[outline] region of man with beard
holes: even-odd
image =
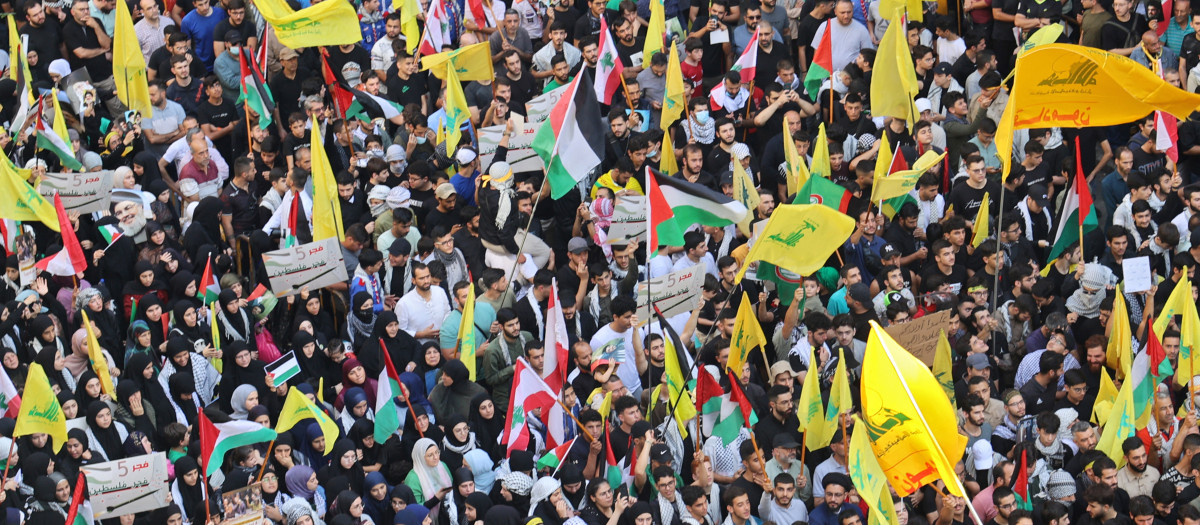
[[[560,290],[559,299],[562,310],[569,342],[573,345],[578,342],[587,342],[595,332],[597,327],[595,319],[585,310],[579,310],[574,295]]]
[[[1077,515],[1082,515],[1084,510],[1095,519],[1100,516],[1093,510],[1102,510],[1106,508],[1115,513],[1128,513],[1130,497],[1126,491],[1117,486],[1117,471],[1115,462],[1106,456],[1101,454],[1093,461],[1090,469],[1086,471],[1085,475],[1080,477],[1078,485],[1084,495],[1082,501],[1077,499],[1075,504]],[[1108,490],[1110,494],[1107,503],[1088,498],[1088,494],[1098,486]],[[1106,521],[1113,516],[1109,516],[1101,521]]]
[[[966,416],[961,425],[961,432],[968,437],[967,447],[971,447],[977,441],[990,441],[993,430],[992,426],[985,421],[985,401],[978,396],[970,395],[966,399],[962,409]]]
[[[1010,487],[1005,486],[1003,487],[997,487],[992,494],[992,500],[997,512],[996,516],[988,522],[988,525],[1010,525],[1009,519],[1013,511],[1017,510],[1016,495]]]
[[[831,472],[821,479],[821,484],[823,495],[819,504],[815,502],[815,508],[810,514],[809,525],[835,525],[839,524],[838,515],[845,510],[851,510],[857,513],[862,519],[862,511],[858,506],[847,501],[849,492],[854,488],[848,475],[838,472]]]
[[[1000,425],[1006,414],[1004,403],[992,396],[993,386],[991,382],[987,377],[981,376],[970,377],[966,382],[966,394],[980,397],[984,402],[984,421],[991,426],[993,431]],[[984,360],[986,363],[986,356],[981,356]]]
[[[387,262],[384,266],[383,273],[381,280],[385,298],[385,307],[390,310],[394,308],[397,301],[411,289],[412,285],[411,275],[408,270],[408,263],[411,252],[411,245],[406,239],[398,238],[391,243],[387,251]]]
[[[1113,508],[1114,498],[1114,492],[1111,487],[1101,484],[1089,486],[1084,492],[1082,500],[1085,504],[1086,513],[1078,516],[1076,525],[1100,525],[1117,516],[1117,511]]]
[[[716,136],[718,140],[716,146],[712,148],[705,161],[704,169],[711,173],[726,173],[730,171],[730,163],[733,156],[733,149],[736,143],[736,128],[733,120],[723,116],[715,121]]]
[[[1153,415],[1146,428],[1139,430],[1137,435],[1149,452],[1154,454],[1150,460],[1154,465],[1165,466],[1171,464],[1171,453],[1177,441],[1182,441],[1177,439],[1183,420],[1177,418],[1170,394],[1165,392],[1158,392],[1155,396]]]
[[[754,431],[757,436],[787,436],[794,440],[799,441],[803,436],[798,432],[799,422],[794,407],[792,389],[787,386],[773,385],[768,392],[768,401],[769,409],[767,417],[761,418],[755,426]]]
[[[484,262],[485,249],[483,246],[479,231],[480,225],[480,209],[475,206],[466,206],[460,213],[465,227],[453,234],[454,245],[463,255],[470,270],[471,275],[479,275],[485,267]]]
[[[413,289],[399,300],[395,309],[400,327],[422,343],[438,341],[441,323],[451,311],[447,295],[440,290],[436,293],[431,292],[432,280],[428,266],[419,262],[412,262],[412,275]]]
[[[994,431],[992,441],[993,447],[996,452],[1006,455],[1016,443],[1019,420],[1026,415],[1026,403],[1020,392],[1014,389],[1009,389],[1004,394],[1003,398],[1007,412],[1001,423]]]
[[[1159,480],[1160,474],[1159,470],[1149,464],[1147,450],[1139,437],[1131,436],[1122,442],[1122,450],[1127,464],[1117,472],[1117,483],[1119,487],[1127,492],[1132,499],[1140,496],[1148,496],[1152,493],[1153,485]]]
[[[496,319],[502,331],[487,343],[490,351],[485,354],[479,376],[483,382],[492,388],[492,395],[497,406],[508,406],[515,361],[523,356],[526,343],[534,341],[532,334],[523,330],[519,320],[511,308],[503,308],[497,312]]]

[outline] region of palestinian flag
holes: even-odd
[[[123,233],[117,225],[103,225],[98,228],[100,235],[104,238],[108,245],[110,245],[121,237]]]
[[[618,462],[613,452],[610,433],[608,429],[608,423],[606,419],[604,429],[605,436],[606,464],[605,477],[614,491],[623,483],[626,483],[632,476],[628,474],[630,469],[627,465],[627,458],[623,458]]]
[[[335,110],[340,115],[345,116],[346,112],[354,100],[354,96],[346,89],[342,85],[343,79],[339,76],[340,72],[334,72],[331,68],[325,56],[322,55],[322,70],[323,78],[331,93]]]
[[[822,38],[815,50],[813,59],[804,80],[805,88],[810,98],[816,99],[822,83],[831,76],[833,68],[832,61],[832,39],[831,34],[833,19],[826,23]]]
[[[70,507],[64,523],[71,525],[87,525],[93,523],[93,513],[91,505],[87,498],[86,485],[86,477],[85,473],[81,471],[78,476],[74,486]]]
[[[49,126],[42,117],[43,113],[42,103],[44,96],[39,102],[37,110],[37,147],[54,153],[64,167],[73,171],[82,169],[83,165],[75,158],[70,147],[62,137],[58,135],[53,127]]]
[[[545,351],[542,378],[551,389],[560,394],[568,376],[569,350],[570,342],[566,327],[565,315],[558,295],[559,291],[556,278],[552,283],[551,293],[548,299],[547,312],[545,316]],[[474,321],[472,318],[472,329]]]
[[[88,265],[87,259],[73,229],[69,218],[62,204],[60,195],[56,192],[54,198],[54,203],[58,219],[62,249],[56,253],[40,260],[35,263],[36,267],[55,276],[74,276],[85,271]]]
[[[654,248],[659,245],[674,246],[682,246],[683,231],[695,224],[714,227],[723,227],[740,222],[748,212],[744,205],[721,193],[712,190],[705,186],[693,183],[647,168],[648,192],[651,210],[651,219],[655,227],[657,242],[647,243]]]
[[[217,301],[221,290],[219,285],[214,278],[212,271],[212,257],[210,256],[206,264],[199,287],[202,294],[205,305],[209,305]]]
[[[1083,241],[1080,237],[1081,230],[1084,235],[1088,232],[1099,228],[1097,214],[1094,209],[1092,197],[1086,180],[1083,173],[1078,138],[1076,138],[1076,171],[1074,184],[1072,188],[1068,190],[1061,217],[1054,241],[1047,260],[1053,261],[1072,244]]]
[[[1032,502],[1029,492],[1029,484],[1027,462],[1027,452],[1022,451],[1019,468],[1016,471],[1010,487],[1016,495],[1017,505],[1019,509],[1032,510]]]
[[[401,105],[384,98],[356,89],[348,88],[354,98],[347,108],[345,118],[352,118],[358,117],[360,120],[369,121],[375,118],[381,118],[389,120],[400,116],[403,110]]]
[[[285,226],[282,230],[283,237],[281,243],[283,248],[290,248],[300,243],[296,235],[298,225],[297,222],[298,218],[302,212],[300,207],[301,203],[301,197],[299,192],[293,191],[290,211],[287,217]]]
[[[725,393],[719,383],[704,366],[697,367],[696,394],[696,404],[700,407],[701,413],[705,414],[719,412],[721,404],[720,402]]]
[[[601,17],[601,27],[599,35],[599,57],[597,61],[596,76],[593,88],[598,102],[605,104],[611,104],[613,95],[622,86],[621,77],[624,67],[614,43],[613,37],[608,27],[605,17]]]
[[[397,372],[386,349],[386,346],[381,339],[380,344],[382,358],[386,367],[380,372],[378,379],[375,407],[374,438],[377,443],[384,443],[400,429],[402,423],[399,412],[399,407],[395,401],[396,397],[403,394]]]
[[[258,66],[254,63],[254,57],[248,52],[246,48],[242,47],[239,54],[241,73],[241,93],[238,99],[238,103],[244,102],[246,107],[252,110],[259,115],[258,123],[261,129],[268,129],[273,120],[272,117],[275,110],[275,103]]]
[[[757,416],[753,411],[749,401],[741,389],[739,381],[730,372],[731,390],[729,394],[721,396],[721,402],[720,409],[710,435],[719,436],[726,447],[736,439],[743,427],[751,429],[758,420]]]
[[[847,211],[852,195],[846,188],[823,177],[817,176],[811,176],[798,193],[793,204],[822,204],[843,213]]]
[[[557,470],[565,459],[568,452],[578,438],[578,436],[570,441],[547,451],[536,463],[536,469],[539,470],[546,468]]]
[[[1156,392],[1159,384],[1174,374],[1174,370],[1169,361],[1160,340],[1153,327],[1154,323],[1152,317],[1149,322],[1148,341],[1143,351],[1134,356],[1126,381],[1132,381],[1134,386],[1132,397],[1134,401],[1134,412],[1138,427],[1142,428],[1149,422]]]
[[[560,198],[588,176],[601,162],[604,157],[606,127],[602,124],[599,105],[593,94],[592,80],[586,69],[569,83],[566,91],[550,112],[549,118],[538,130],[533,139],[532,147],[543,160],[554,200]]]
[[[759,48],[758,43],[759,37],[757,28],[739,57],[730,70],[732,72],[738,72],[741,78],[742,83],[750,83],[754,78],[756,73],[757,59]]]
[[[198,420],[199,434],[201,445],[201,458],[205,467],[205,476],[211,476],[220,469],[225,455],[228,451],[238,447],[274,440],[277,435],[275,431],[254,421],[234,420],[217,411],[208,412],[201,409]],[[222,422],[213,422],[210,417],[215,416],[223,418]]]

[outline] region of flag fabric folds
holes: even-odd
[[[146,61],[134,29],[134,25],[126,3],[117,1],[112,48],[113,79],[116,87],[116,94],[119,100],[131,109],[140,112],[144,118],[150,118],[154,110],[150,100],[147,81]]]
[[[276,424],[275,432],[284,432],[290,430],[299,422],[310,419],[315,420],[320,428],[328,446],[335,442],[340,432],[338,425],[331,417],[318,407],[303,392],[292,386],[288,393]]]
[[[650,16],[645,37],[642,56],[647,65],[655,53],[663,51],[664,41],[666,33],[666,20],[664,0],[649,0]]]
[[[280,43],[290,48],[297,49],[308,47],[354,44],[359,42],[363,39],[358,17],[354,7],[350,2],[327,2],[315,3],[310,7],[295,11],[283,0],[257,0],[254,4],[264,19],[271,24]]]
[[[829,446],[841,423],[841,416],[853,410],[853,402],[848,377],[844,352],[839,350],[838,359],[829,394],[829,399],[824,412],[821,416],[823,423],[820,427],[812,426],[805,436],[806,445],[810,450],[815,450]],[[819,381],[819,373],[817,377],[813,375],[812,379]]]
[[[1186,386],[1189,379],[1200,373],[1200,323],[1195,303],[1191,297],[1191,287],[1187,272],[1183,272],[1183,276],[1172,291],[1161,312],[1151,327],[1156,334],[1165,334],[1171,320],[1174,316],[1180,316],[1178,324],[1180,335],[1180,348],[1177,360],[1178,365],[1175,374],[1175,383],[1180,386]]]
[[[196,424],[201,446],[201,456],[205,477],[211,476],[220,470],[226,453],[238,447],[271,441],[277,437],[277,433],[257,422],[244,420],[212,421],[210,413],[201,409]],[[214,415],[225,415],[218,412]],[[326,447],[333,447],[330,443]],[[327,439],[327,443],[333,442]]]
[[[668,66],[666,73],[664,96],[660,120],[660,127],[667,133],[663,135],[670,135],[669,128],[684,112],[687,103],[686,94],[678,51],[678,47],[672,42],[670,46]],[[665,155],[668,138],[664,138],[664,157]],[[653,0],[652,5],[661,5],[661,0]],[[669,173],[674,172],[663,169]],[[643,56],[651,56],[647,54]]]
[[[785,158],[786,184],[788,195],[793,195],[797,193],[802,185],[807,181],[810,175],[804,158],[800,156],[792,135],[789,131],[787,120],[783,119],[783,142]]]
[[[0,159],[0,194],[5,195],[5,199],[0,199],[0,218],[21,221],[40,221],[52,230],[59,231],[58,219],[54,206],[41,195],[25,180],[29,175],[28,170],[20,170],[10,162],[6,156]]]
[[[258,124],[261,129],[268,129],[273,120],[275,105],[272,94],[268,88],[259,68],[255,63],[253,55],[247,52],[246,48],[242,48],[239,55],[241,70],[241,91],[238,102],[243,102],[248,107],[259,115]]]
[[[954,408],[944,394],[939,383],[926,365],[904,349],[875,322],[871,321],[871,329],[864,358],[860,383],[863,420],[879,463],[898,494],[903,497],[938,479],[943,479],[950,493],[965,498],[965,491],[955,474],[954,462],[961,458],[966,447],[967,438],[958,433]]]
[[[846,188],[824,177],[809,177],[796,196],[793,204],[814,204],[828,207],[842,213],[846,213],[853,196]]]
[[[560,394],[564,385],[567,381],[570,343],[568,336],[565,317],[558,293],[557,278],[552,283],[545,319],[545,350],[543,368],[541,377],[555,394]]]
[[[1077,138],[1076,143],[1076,171],[1072,187],[1068,190],[1052,246],[1047,259],[1052,261],[1063,253],[1072,244],[1081,243],[1080,233],[1085,234],[1098,228],[1099,224],[1097,214],[1093,206],[1093,201],[1087,181],[1083,173],[1079,150],[1079,143]]]
[[[892,500],[887,479],[872,449],[865,424],[856,416],[847,456],[847,462],[849,473],[859,497],[867,504],[870,510],[868,523],[872,525],[882,525],[899,523]]]
[[[684,440],[688,438],[687,421],[696,417],[697,409],[688,391],[687,386],[692,363],[690,357],[674,328],[659,314],[660,322],[663,332],[665,358],[664,359],[664,385],[668,389],[670,406],[674,406],[674,410],[671,414],[675,420],[681,436]]]
[[[1133,359],[1132,340],[1132,333],[1129,321],[1128,307],[1123,293],[1118,291],[1114,296],[1114,300],[1110,323],[1116,323],[1110,328],[1108,343],[1106,349],[1106,365],[1115,371],[1115,379],[1122,380],[1129,375]]]
[[[450,28],[451,21],[443,0],[431,0],[425,16],[425,30],[420,42],[418,51],[420,55],[431,55],[441,52],[443,47],[452,44]]]
[[[613,36],[608,28],[605,17],[601,17],[601,26],[599,34],[598,56],[596,70],[596,75],[593,87],[596,99],[603,104],[612,104],[612,97],[621,86],[621,77],[624,67],[614,43]]]
[[[92,371],[99,377],[101,384],[102,391],[110,396],[111,399],[117,399],[117,394],[115,391],[113,380],[110,373],[109,365],[93,328],[87,312],[87,308],[79,309],[82,314],[84,326],[86,330],[89,360]]]
[[[388,352],[385,350],[380,353],[385,366],[380,372],[378,379],[375,405],[374,410],[374,428],[373,435],[377,443],[384,443],[401,428],[403,422],[400,416],[400,409],[396,402],[396,396],[404,395],[397,372]],[[381,341],[380,349],[385,349],[386,345]]]
[[[564,413],[558,401],[557,396],[539,376],[523,357],[518,359],[514,367],[511,392],[506,421],[508,428],[505,429],[501,443],[509,452],[527,447],[531,438],[528,419],[540,408],[541,420],[554,423],[547,426],[547,446],[556,446],[564,442],[562,431]]]
[[[918,119],[920,114],[915,107],[914,99],[919,90],[913,62],[907,40],[907,26],[902,12],[894,12],[891,17],[891,21],[884,36],[880,42],[872,72],[870,95],[872,116],[889,116],[905,120],[910,127]]]
[[[446,152],[454,152],[462,137],[462,127],[470,122],[469,106],[466,101],[461,82],[457,76],[456,68],[446,68],[445,91],[445,102],[444,106],[446,134]]]
[[[311,147],[311,168],[313,183],[312,218],[313,223],[312,236],[314,241],[335,237],[340,241],[344,240],[344,231],[341,214],[341,207],[334,174],[328,159],[320,132],[320,124],[314,116],[312,120]]]
[[[952,357],[953,356],[951,346],[944,330],[940,330],[932,369],[935,377],[953,406],[956,404],[954,383],[955,379],[952,369],[953,364]]]
[[[974,220],[973,227],[973,235],[971,243],[973,247],[977,247],[990,236],[989,218],[990,218],[989,208],[990,202],[989,194],[985,193],[980,207]]]
[[[48,256],[36,262],[36,267],[53,275],[60,276],[74,276],[82,273],[88,268],[88,263],[81,246],[73,229],[72,224],[63,206],[60,195],[56,192],[54,196],[54,203],[60,229],[60,236],[62,247],[57,253]]]
[[[54,451],[58,452],[67,439],[66,417],[50,384],[46,373],[40,364],[30,363],[24,389],[24,396],[12,435],[15,438],[35,433],[48,433],[52,439]]]
[[[756,242],[751,247],[737,277],[739,282],[752,261],[765,261],[802,275],[808,275],[823,267],[826,260],[844,243],[856,226],[856,221],[844,214],[825,206],[809,204],[805,205],[782,205],[776,208]]]
[[[449,69],[453,68],[459,82],[478,81],[491,81],[494,77],[494,73],[490,47],[490,43],[482,42],[455,49],[421,57],[421,69],[430,71],[436,77],[444,80],[448,78]]]
[[[393,6],[400,4],[402,33],[405,39],[406,51],[411,55],[416,51],[421,39],[421,35],[420,26],[418,20],[420,13],[420,6],[417,0],[393,0]]]
[[[766,349],[767,341],[756,315],[755,309],[750,301],[748,293],[743,291],[736,317],[730,347],[729,357],[727,361],[727,369],[733,371],[736,375],[740,376],[742,372],[742,365],[748,359],[749,353],[756,346],[762,349]]]
[[[819,43],[815,48],[812,62],[804,78],[805,89],[810,98],[814,99],[818,96],[821,84],[833,74],[832,50],[833,46],[831,32],[833,20],[827,21]],[[877,54],[877,58],[881,56]]]
[[[754,211],[761,202],[761,198],[753,180],[742,165],[741,160],[735,156],[733,160],[733,197],[747,210]],[[751,222],[753,218],[753,213],[747,213],[738,224],[738,228],[745,236],[750,237],[752,233],[751,228]]]
[[[468,288],[468,296],[462,310],[458,334],[459,346],[459,358],[469,371],[469,380],[475,381],[477,377],[477,350],[480,342],[476,340],[475,316],[474,312],[476,299],[475,287],[472,283]]]
[[[42,97],[37,113],[37,144],[40,148],[53,152],[65,168],[72,171],[80,170],[84,166],[75,157],[73,149],[66,139],[69,138],[58,95],[58,89],[53,89],[50,96],[53,106],[53,125],[47,125],[43,116],[42,106],[47,97]]]
[[[604,157],[606,127],[602,125],[599,105],[593,94],[591,77],[585,71],[576,75],[561,98],[554,106],[547,121],[543,123],[534,136],[532,147],[546,165],[546,180],[550,184],[552,198],[559,199],[588,176],[600,164]]]
[[[652,213],[664,203],[672,215],[679,231],[679,247],[682,243],[682,232],[694,224],[715,227],[722,227],[740,222],[748,212],[747,208],[741,203],[704,185],[689,182],[679,177],[672,177],[667,173],[650,169],[648,176],[661,194],[663,199],[662,204],[656,200],[652,203]],[[661,230],[658,235],[664,235]]]

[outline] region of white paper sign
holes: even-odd
[[[336,238],[332,238],[262,254],[272,291],[279,298],[298,292],[306,285],[311,291],[349,279],[340,247]]]
[[[80,468],[86,477],[89,497],[96,519],[132,514],[152,510],[166,506],[169,495],[167,472],[167,459],[165,453],[159,452],[152,454],[84,466]]]
[[[53,173],[47,173],[38,186],[38,192],[52,202],[56,190],[62,199],[64,209],[69,212],[90,213],[103,210],[108,211],[111,200],[113,185],[113,171],[101,171],[80,173],[73,172]]]
[[[698,302],[706,273],[704,263],[645,282],[638,284],[638,306],[637,315],[641,323],[645,323],[651,320],[651,311],[648,304],[649,293],[652,292],[655,304],[665,318],[670,318],[683,312],[690,312]]]
[[[549,92],[538,96],[526,103],[526,115],[529,122],[534,123],[541,122],[547,119],[553,107],[561,98],[568,86],[564,85]]]
[[[1150,290],[1152,286],[1152,275],[1148,256],[1125,258],[1122,262],[1122,267],[1125,293],[1137,293]]]
[[[541,127],[541,123],[525,123],[509,140],[509,145],[506,159],[515,173],[534,171],[541,172],[545,164],[531,147],[537,129]],[[505,125],[485,127],[479,130],[478,139],[482,166],[490,166],[503,133]]]
[[[646,223],[647,205],[645,196],[633,195],[618,197],[614,208],[608,233],[608,244],[627,244],[633,237],[644,242],[646,238]]]

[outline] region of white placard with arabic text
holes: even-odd
[[[167,460],[165,453],[158,452],[151,454],[84,466],[80,469],[86,476],[89,499],[92,505],[95,518],[100,519],[149,511],[166,506],[169,495]]]
[[[645,323],[651,320],[651,311],[648,304],[650,291],[652,292],[655,304],[665,318],[670,318],[681,313],[690,312],[696,305],[700,297],[700,292],[705,279],[705,264],[701,263],[686,269],[644,282],[638,284],[637,315],[640,322]]]
[[[340,246],[336,238],[330,238],[276,251],[266,252],[262,254],[272,291],[277,297],[282,298],[289,294],[299,292],[305,285],[311,291],[340,282],[344,282],[349,279]]]

